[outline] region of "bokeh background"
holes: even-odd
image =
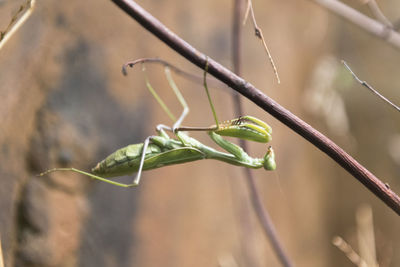
[[[126,61],[142,57],[161,57],[198,76],[202,73],[140,26],[109,0],[60,1],[40,0],[30,18],[0,52],[0,231],[5,266],[280,266],[257,221],[249,201],[244,174],[241,168],[214,161],[200,161],[144,172],[140,187],[126,190],[71,173],[55,173],[42,178],[35,175],[51,167],[70,166],[88,170],[113,151],[128,144],[143,142],[146,136],[154,134],[155,125],[172,123],[146,89],[141,67],[130,70],[127,77],[122,76],[121,67]],[[400,193],[400,115],[354,81],[339,61],[345,59],[357,74],[395,102],[400,103],[398,66],[400,61],[400,51],[310,1],[253,1],[257,18],[276,63],[282,83],[278,85],[261,44],[254,36],[250,21],[243,28],[243,77],[295,114],[335,141],[395,191]],[[355,266],[332,243],[333,236],[340,235],[358,252],[356,215],[360,207],[372,207],[377,259],[381,266],[400,266],[400,233],[398,216],[357,181],[323,153],[247,100],[243,99],[246,113],[268,122],[273,128],[273,145],[277,158],[278,169],[273,172],[254,170],[258,189],[274,222],[282,242],[296,266]],[[181,37],[212,58],[231,68],[231,37],[233,1],[176,1],[139,1],[141,5]],[[192,110],[184,125],[207,126],[214,123],[203,87],[175,75],[176,81]],[[147,77],[175,114],[182,111],[166,81],[162,66],[147,65]],[[231,119],[234,113],[229,89],[213,81],[211,90],[220,120]],[[0,29],[4,29],[23,1],[3,0],[0,4]],[[400,18],[400,1],[382,0],[379,4],[386,16],[393,21]],[[261,157],[266,151],[266,144],[250,144],[249,154]],[[346,1],[369,16],[369,11],[360,1]],[[205,133],[192,133],[202,142],[214,146]],[[130,181],[131,176],[119,180]]]

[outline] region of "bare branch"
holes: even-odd
[[[384,40],[388,43],[394,46],[395,48],[400,49],[400,34],[387,26],[365,15],[341,2],[336,0],[314,0],[314,2],[328,9],[334,13],[346,19],[360,27],[370,33]]]
[[[208,57],[208,72],[215,77],[250,100],[320,149],[334,160],[358,180],[400,216],[400,197],[363,166],[354,159],[341,148],[331,140],[290,112],[242,78],[236,75],[226,68],[214,60]],[[152,33],[169,46],[201,69],[205,69],[207,60],[207,56],[196,49],[179,37],[135,2],[131,0],[111,0],[145,28]]]
[[[399,107],[382,95],[371,86],[365,81],[360,80],[343,59],[342,62],[347,69],[352,74],[353,78],[363,86],[370,90],[370,91],[376,95],[386,103],[393,107],[394,108],[398,111],[400,111],[400,107]]]

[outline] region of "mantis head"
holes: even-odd
[[[246,140],[264,143],[266,143],[272,140],[271,133],[272,135],[272,129],[269,125],[262,121],[254,117],[250,116],[243,116],[236,119],[231,120],[220,123],[217,130],[215,130],[215,133],[222,136],[227,136],[234,137]]]
[[[264,167],[267,171],[268,170],[272,171],[276,169],[275,155],[273,150],[271,146],[270,146],[267,151],[267,152],[264,157]]]

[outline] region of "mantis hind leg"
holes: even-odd
[[[147,149],[149,144],[152,137],[153,136],[150,136],[145,139],[143,146],[139,168],[137,173],[131,184],[127,184],[116,182],[112,180],[87,172],[74,168],[54,168],[46,171],[38,175],[39,176],[43,176],[53,172],[64,171],[68,171],[78,173],[100,181],[108,183],[116,186],[123,187],[125,188],[138,186],[140,181],[141,175],[142,172],[145,159],[145,152]]]
[[[114,185],[121,187],[125,187],[126,188],[136,186],[138,185],[134,183],[130,184],[126,184],[113,181],[96,175],[74,168],[54,168],[49,170],[48,170],[38,175],[39,176],[43,176],[53,172],[63,171],[67,171],[74,172],[87,176],[94,179],[98,180]]]

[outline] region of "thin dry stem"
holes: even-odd
[[[248,0],[247,2],[246,9],[243,21],[243,25],[245,25],[247,21],[251,6],[251,1]]]
[[[378,267],[379,265],[376,259],[376,254],[375,237],[373,223],[373,219],[372,210],[369,205],[363,205],[358,208],[356,213],[357,233],[358,244],[359,250],[359,254],[342,238],[336,235],[331,242],[342,251],[351,262],[357,266],[362,267]]]
[[[1,238],[0,239],[0,267],[4,267],[4,261],[2,249]]]
[[[27,0],[25,4],[21,5],[17,12],[14,14],[10,21],[8,26],[7,27],[4,31],[0,31],[0,50],[22,25],[29,17],[32,14],[36,0]],[[20,18],[18,20],[18,16],[25,10],[26,10]]]
[[[362,267],[361,266],[367,267],[365,266],[367,266],[365,262],[344,239],[339,236],[335,236],[332,241],[333,246],[334,245],[345,254],[345,255],[354,265]]]
[[[395,109],[400,112],[400,107],[399,107],[381,94],[371,86],[365,81],[360,80],[357,76],[343,59],[342,62],[347,69],[351,74],[355,80],[363,86],[370,90],[370,91],[376,95],[386,103],[388,104]]]
[[[358,244],[360,256],[366,263],[366,266],[371,267],[377,267],[379,266],[376,259],[376,253],[375,236],[373,224],[373,219],[372,210],[369,205],[363,205],[357,209],[356,215]]]
[[[280,80],[278,72],[275,64],[270,51],[267,45],[261,29],[257,24],[251,0],[247,0],[247,6],[243,24],[245,24],[247,20],[249,12],[251,13],[252,21],[254,26],[256,38],[257,37],[260,39],[267,54],[271,65],[273,69],[275,76],[277,80],[278,84],[280,84]]]

